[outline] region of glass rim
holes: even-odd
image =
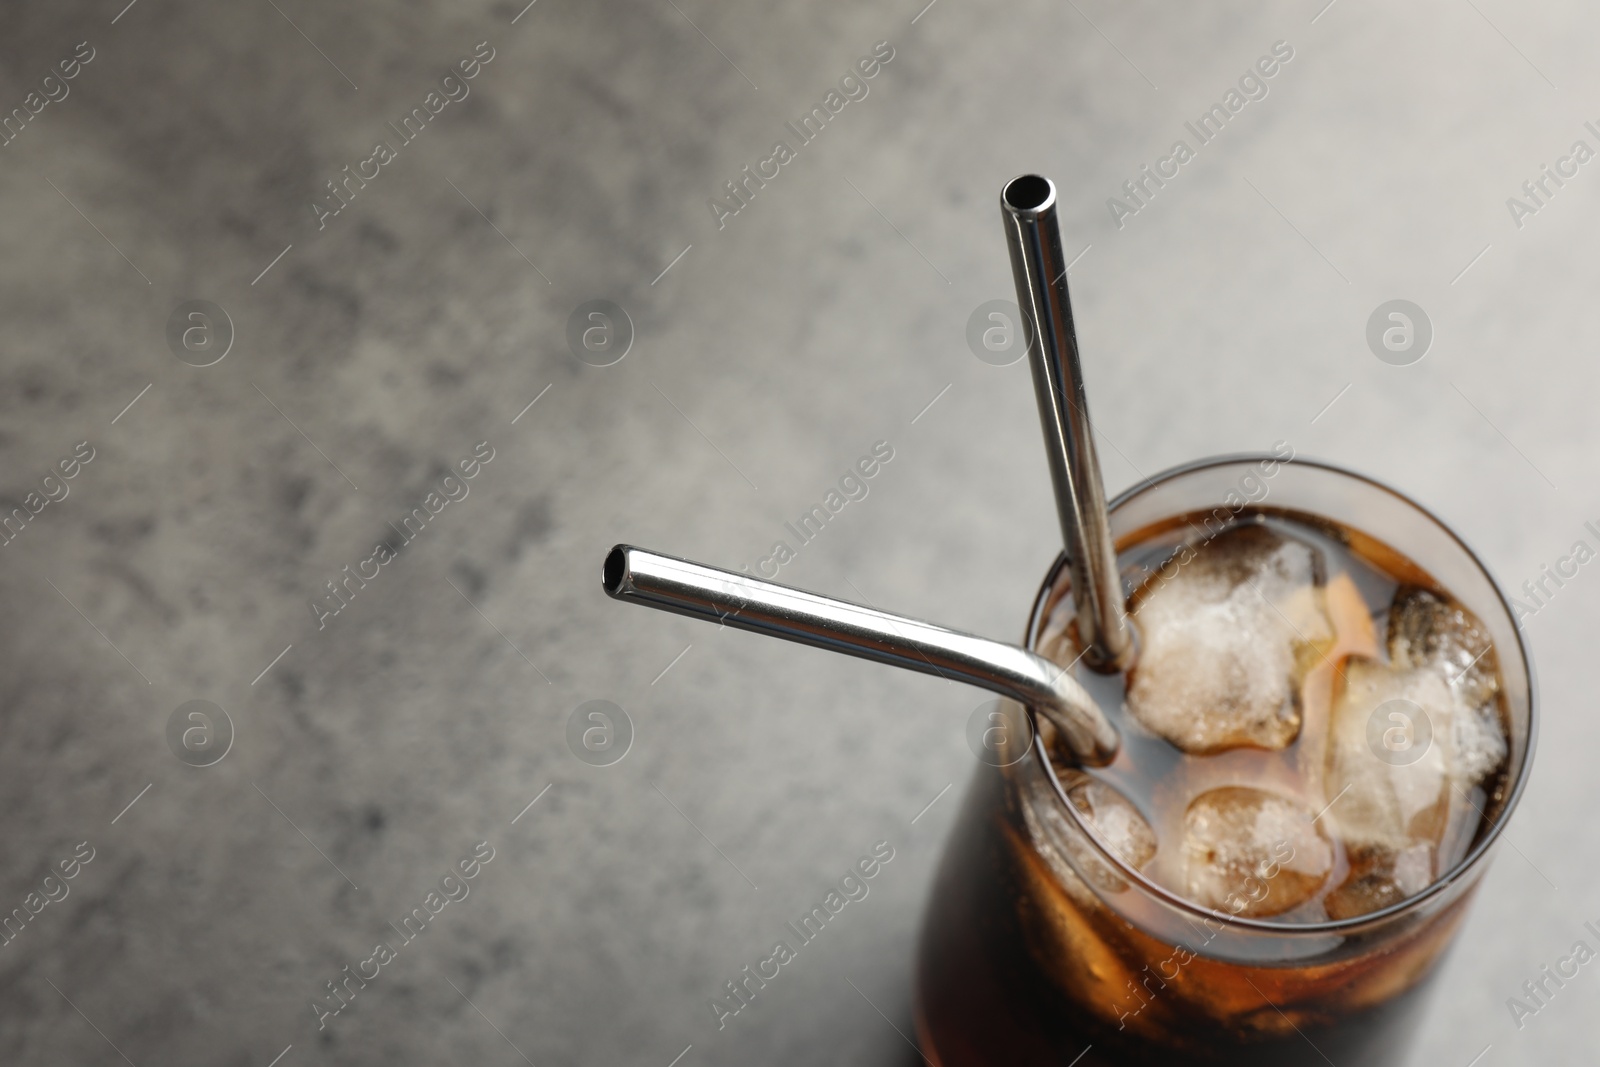
[[[1129,864],[1100,838],[1095,828],[1071,802],[1042,744],[1032,744],[1030,755],[1040,764],[1062,808],[1100,856],[1128,881],[1155,898],[1195,917],[1220,921],[1231,927],[1267,934],[1311,937],[1358,932],[1413,911],[1436,897],[1472,872],[1496,843],[1515,811],[1532,767],[1538,734],[1538,693],[1532,655],[1525,630],[1518,624],[1506,593],[1474,549],[1454,529],[1430,509],[1391,486],[1371,476],[1331,462],[1295,455],[1289,461],[1270,453],[1231,453],[1188,461],[1142,479],[1107,503],[1110,513],[1137,496],[1175,478],[1209,468],[1272,461],[1315,468],[1364,483],[1391,496],[1419,512],[1459,546],[1474,567],[1484,576],[1506,616],[1510,619],[1527,678],[1528,724],[1523,754],[1498,817],[1476,845],[1444,875],[1419,892],[1385,908],[1352,918],[1311,923],[1290,923],[1233,915],[1203,906],[1159,884]],[[1024,646],[1032,650],[1044,623],[1047,601],[1068,561],[1064,550],[1051,566],[1041,586],[1030,615]]]

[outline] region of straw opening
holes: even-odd
[[[1054,200],[1054,189],[1052,183],[1042,176],[1030,174],[1019,176],[1008,183],[1003,192],[1002,197],[1007,206],[1016,211],[1025,212],[1037,211],[1047,206]]]
[[[619,595],[627,574],[627,557],[625,547],[618,545],[612,549],[605,560],[603,570],[603,587],[607,594],[614,597]]]

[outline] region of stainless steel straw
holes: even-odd
[[[1061,731],[1069,748],[1081,762],[1098,765],[1110,762],[1119,747],[1117,732],[1089,695],[1069,673],[1043,657],[1025,649],[913,619],[806,592],[738,573],[711,567],[625,545],[616,545],[604,561],[603,586],[611,597],[967,683],[1013,698],[1043,713]]]
[[[1120,670],[1130,665],[1132,649],[1098,461],[1089,420],[1056,211],[1055,186],[1039,175],[1024,175],[1011,180],[1002,191],[1001,202],[1019,307],[1033,327],[1029,354],[1059,517],[1070,563],[1077,627],[1088,665],[1104,670]]]

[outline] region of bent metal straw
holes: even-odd
[[[1072,753],[1085,764],[1102,765],[1112,761],[1120,743],[1115,729],[1090,696],[1068,672],[1038,654],[1015,646],[724,570],[620,544],[612,549],[604,563],[603,587],[611,597],[975,685],[1022,702],[1056,725]]]

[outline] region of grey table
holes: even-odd
[[[784,581],[1014,638],[1057,537],[1027,371],[975,359],[964,332],[976,307],[1011,294],[995,195],[1012,173],[1039,169],[1059,182],[1082,344],[1110,489],[1201,454],[1292,446],[1379,475],[1441,512],[1514,589],[1593,534],[1597,165],[1571,155],[1576,140],[1598,149],[1594,10],[1578,3],[1265,4],[972,3],[738,6],[699,1],[349,4],[97,0],[11,6],[0,19],[3,359],[3,503],[27,509],[0,550],[2,909],[22,906],[64,862],[76,873],[0,951],[0,1060],[8,1064],[902,1063],[918,911],[973,760],[962,734],[979,692],[608,602],[597,587],[603,550],[620,539],[728,566],[758,566],[785,530],[880,440],[894,458],[781,572]],[[1539,660],[1545,722],[1535,781],[1449,964],[1419,1064],[1577,1063],[1590,1046],[1600,981],[1584,971],[1519,1027],[1506,1003],[1596,918],[1591,648],[1600,582],[1587,565],[1524,618]],[[793,967],[719,1031],[708,1001],[877,841],[896,858]],[[568,747],[568,719],[590,699],[623,707],[633,734],[622,762],[590,767]],[[1432,326],[1425,359],[1394,366],[1368,348],[1367,319],[1389,299],[1414,301]],[[385,938],[404,945],[335,1017],[312,1006]],[[1225,94],[1280,40],[1293,54],[1231,111]],[[1220,102],[1229,120],[1203,142],[1187,129]],[[615,354],[574,357],[572,323]],[[625,323],[573,314],[596,299],[625,309]],[[873,77],[839,83],[881,41]]]

